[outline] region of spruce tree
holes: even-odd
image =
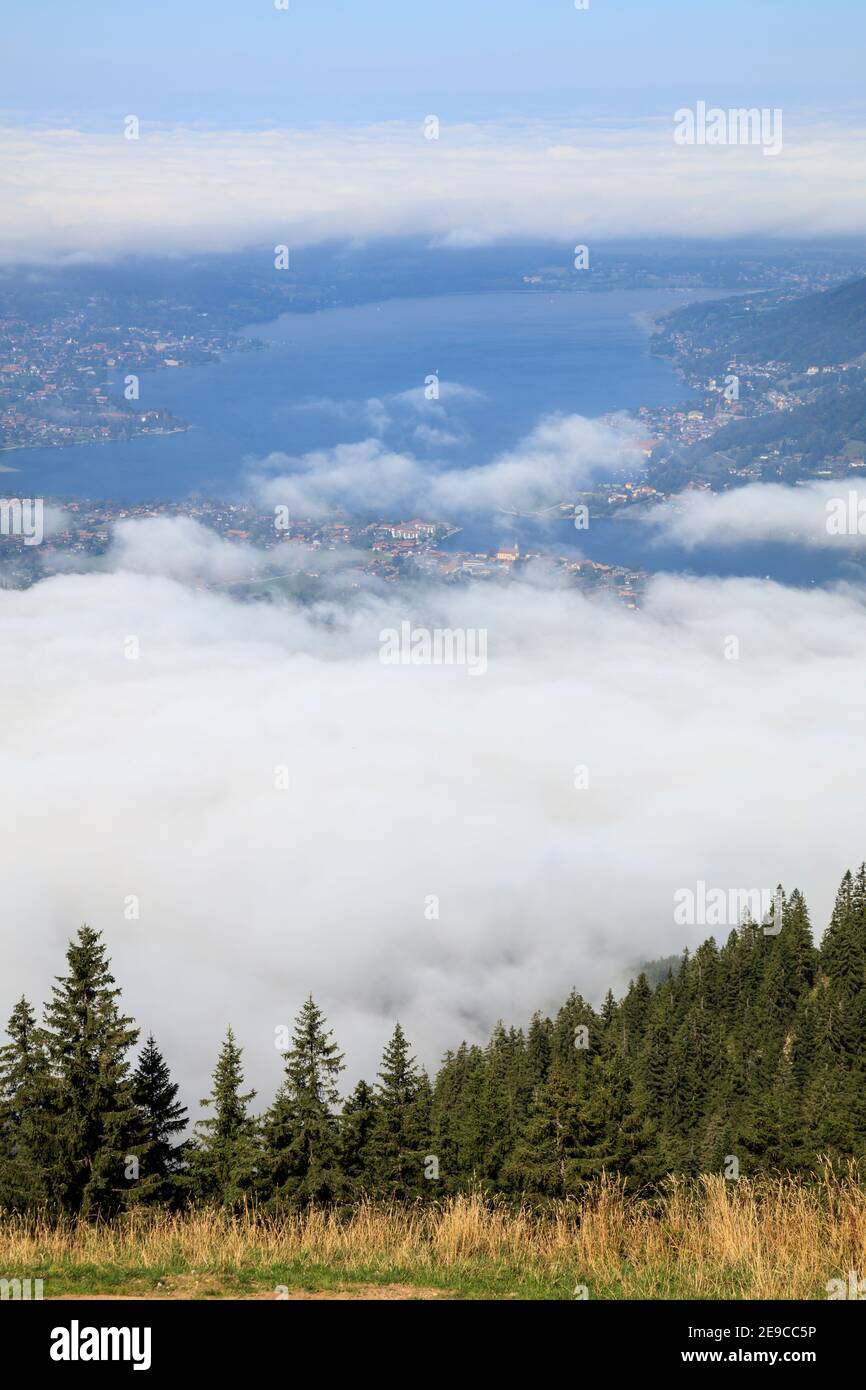
[[[342,1197],[347,1185],[340,1169],[340,1136],[336,1110],[339,1100],[337,1078],[344,1067],[343,1058],[322,1013],[310,995],[304,1004],[295,1023],[291,1047],[285,1055],[285,1079],[271,1108],[265,1117],[264,1136],[269,1177],[278,1198],[299,1203],[313,1199],[324,1201]]]
[[[459,1047],[456,1056],[456,1092],[450,1114],[440,1118],[439,1133],[432,1150],[440,1157],[440,1171],[447,1174],[447,1183],[465,1188],[473,1187],[483,1175],[485,1151],[485,1132],[483,1118],[483,1102],[485,1079],[485,1062],[483,1050],[477,1045],[468,1046],[464,1041]],[[443,1120],[450,1133],[450,1141],[447,1145],[443,1142],[442,1125]],[[450,1148],[452,1155],[450,1159],[445,1157]]]
[[[370,1157],[373,1180],[377,1191],[383,1195],[401,1200],[424,1191],[424,1158],[429,1146],[429,1105],[427,1099],[429,1090],[417,1067],[401,1025],[397,1023],[383,1055],[376,1092],[376,1102],[370,1138]]]
[[[464,1042],[456,1053],[450,1050],[445,1053],[437,1073],[433,1087],[431,1110],[431,1150],[439,1159],[442,1188],[447,1191],[456,1191],[462,1178],[458,1140],[455,1131],[455,1117],[465,1077],[467,1046]]]
[[[522,1136],[504,1170],[508,1185],[560,1197],[575,1194],[599,1169],[599,1151],[603,1146],[606,1118],[595,1100],[594,1091],[599,1075],[593,1064],[602,1031],[601,1020],[574,990],[558,1013],[551,1033],[551,1060],[545,1082],[535,1090]]]
[[[111,1214],[127,1201],[140,1154],[138,1119],[126,1055],[139,1036],[132,1019],[121,1013],[118,1004],[121,991],[116,987],[100,934],[85,925],[67,951],[68,974],[58,978],[45,1013],[47,1046],[56,1087],[56,1121],[55,1136],[57,1164],[53,1194],[65,1210],[89,1217]]]
[[[506,1031],[503,1024],[498,1022],[485,1053],[485,1070],[482,1100],[482,1112],[485,1148],[482,1175],[494,1186],[499,1186],[503,1168],[517,1141],[528,1114],[530,1104],[524,1039],[521,1033],[514,1030]]]
[[[864,986],[864,959],[866,955],[866,942],[863,935],[859,899],[853,876],[849,870],[844,876],[838,892],[831,919],[821,943],[820,958],[822,970],[838,989],[850,995],[857,992]]]
[[[139,1200],[167,1203],[179,1200],[183,1193],[182,1172],[186,1166],[188,1145],[175,1139],[186,1129],[188,1109],[177,1100],[179,1086],[171,1080],[170,1071],[151,1034],[147,1039],[133,1077],[133,1095],[141,1117],[142,1156],[140,1162],[140,1178],[136,1193]]]
[[[645,1029],[652,996],[652,992],[645,973],[641,972],[636,982],[632,981],[619,1010],[618,1026],[623,1054],[633,1059],[636,1054]]]
[[[522,1136],[504,1169],[506,1182],[512,1187],[553,1197],[574,1196],[593,1173],[592,1152],[600,1136],[600,1117],[591,1104],[589,1076],[591,1068],[589,1054],[582,1052],[569,1059],[560,1054],[552,1063],[546,1080],[534,1098]]]
[[[745,1174],[790,1170],[807,1174],[825,1152],[838,1162],[866,1157],[866,867],[845,875],[819,952],[815,949],[805,901],[796,889],[782,904],[781,924],[743,920],[720,948],[713,939],[682,955],[654,987],[643,973],[619,1003],[609,990],[597,1013],[573,991],[552,1021],[536,1013],[526,1034],[498,1023],[486,1048],[465,1043],[445,1055],[432,1090],[398,1023],[387,1045],[375,1088],[360,1081],[339,1114],[338,1080],[344,1062],[321,1013],[309,998],[296,1021],[282,1086],[260,1132],[243,1089],[242,1055],[229,1029],[214,1075],[211,1114],[188,1147],[180,1140],[186,1113],[154,1040],[149,1037],[133,1075],[126,1058],[138,1031],[123,1013],[100,936],[85,926],[67,952],[68,972],[58,979],[41,1029],[25,999],[15,1005],[0,1056],[0,1206],[18,1210],[46,1208],[87,1217],[110,1215],[131,1200],[173,1201],[185,1192],[230,1205],[271,1192],[279,1202],[338,1201],[372,1191],[402,1200],[474,1187],[548,1197],[573,1194],[604,1170],[652,1183],[672,1172],[718,1172],[733,1153]],[[426,1182],[426,1155],[438,1158],[439,1183]]]
[[[543,1018],[539,1011],[532,1016],[527,1038],[527,1079],[529,1087],[529,1100],[533,1099],[547,1077],[551,1059],[553,1026],[550,1018]]]
[[[372,1088],[365,1080],[360,1080],[344,1104],[340,1122],[340,1168],[351,1186],[353,1194],[360,1195],[372,1189],[370,1137],[375,1111],[375,1096]]]
[[[44,1035],[37,1025],[35,1013],[23,996],[13,1010],[7,1028],[10,1041],[0,1048],[0,1206],[13,1210],[33,1209],[49,1202],[52,1176],[52,1159],[55,1150],[53,1124],[56,1111],[54,1089],[50,1074]]]
[[[242,1049],[237,1045],[233,1031],[229,1026],[213,1075],[213,1088],[210,1096],[203,1099],[200,1105],[212,1108],[212,1115],[196,1123],[197,1139],[191,1151],[191,1175],[197,1193],[206,1200],[233,1207],[255,1194],[260,1154],[257,1123],[247,1109],[256,1091],[243,1092]]]

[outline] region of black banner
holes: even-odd
[[[428,1337],[450,1326],[475,1337],[491,1316],[498,1340],[487,1345],[493,1362],[498,1346],[507,1347],[525,1318],[527,1328],[542,1324],[582,1354],[591,1350],[612,1372],[681,1369],[700,1375],[712,1365],[758,1367],[774,1372],[800,1366],[826,1376],[860,1360],[864,1324],[862,1309],[838,1307],[838,1303],[862,1300],[841,1298],[816,1303],[610,1302],[585,1301],[521,1303],[500,1326],[497,1306],[446,1299],[452,1312],[413,1302],[401,1312],[390,1299],[385,1325],[373,1324],[377,1333],[410,1325]],[[377,1300],[275,1300],[240,1301],[100,1300],[6,1301],[0,1304],[0,1331],[6,1353],[15,1346],[23,1369],[60,1379],[98,1374],[100,1370],[158,1377],[177,1371],[261,1372],[285,1365],[287,1342],[312,1317],[326,1316],[328,1329],[360,1316],[359,1333],[369,1332]],[[443,1359],[453,1354],[451,1343],[432,1342],[443,1347]],[[430,1342],[425,1343],[425,1365],[430,1365]],[[314,1302],[339,1305],[313,1310]],[[335,1345],[327,1344],[330,1363]]]

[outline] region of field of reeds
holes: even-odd
[[[42,1278],[45,1298],[90,1294],[169,1297],[373,1297],[565,1299],[826,1299],[828,1279],[866,1276],[866,1191],[853,1172],[841,1178],[828,1172],[810,1182],[788,1177],[730,1181],[715,1175],[693,1180],[669,1179],[662,1192],[651,1196],[631,1195],[617,1179],[595,1183],[580,1200],[557,1203],[543,1212],[477,1195],[451,1197],[439,1203],[404,1206],[362,1202],[350,1214],[312,1208],[275,1217],[255,1210],[232,1214],[215,1209],[174,1215],[140,1209],[103,1224],[58,1223],[36,1216],[0,1217],[0,1277]]]

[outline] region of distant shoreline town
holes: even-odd
[[[587,592],[612,595],[628,607],[636,608],[646,583],[646,572],[633,567],[609,565],[573,555],[557,555],[512,543],[477,551],[442,548],[460,533],[461,528],[447,522],[415,518],[407,521],[294,518],[285,525],[275,525],[275,513],[252,503],[199,499],[186,501],[129,504],[59,500],[54,504],[63,517],[38,547],[28,545],[23,537],[7,536],[0,550],[0,587],[22,588],[48,576],[82,566],[95,568],[108,554],[117,524],[126,521],[185,517],[209,528],[227,543],[254,547],[256,554],[247,577],[219,582],[205,574],[190,577],[196,587],[226,591],[245,601],[284,599],[314,602],[336,570],[349,584],[374,581],[386,585],[427,580],[458,586],[472,581],[507,582],[526,575],[530,569]]]
[[[32,324],[15,317],[0,319],[0,451],[99,444],[147,435],[173,434],[188,429],[188,423],[162,407],[142,409],[139,404],[138,378],[141,373],[215,363],[223,352],[249,350],[260,345],[234,334],[197,327],[192,331],[176,334],[135,326],[108,325],[99,327],[89,324],[83,310],[55,318],[47,324]]]

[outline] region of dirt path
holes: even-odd
[[[190,1300],[208,1298],[228,1301],[376,1300],[433,1300],[447,1297],[446,1291],[422,1286],[359,1284],[347,1285],[341,1288],[318,1291],[291,1289],[281,1295],[269,1290],[247,1294],[231,1294],[218,1285],[188,1277],[167,1283],[164,1288],[151,1289],[140,1294],[76,1294],[60,1295],[44,1301],[129,1301]]]

